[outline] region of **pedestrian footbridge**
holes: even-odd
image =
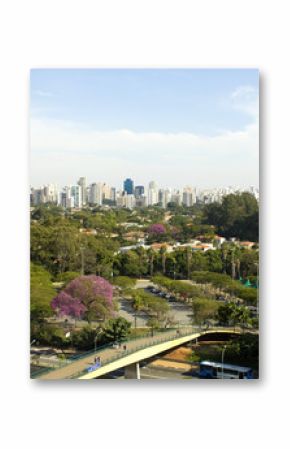
[[[238,334],[243,331],[238,328],[232,328],[216,327],[203,330],[191,327],[185,327],[187,328],[171,329],[151,337],[144,337],[125,342],[125,345],[118,349],[111,346],[84,354],[78,360],[68,360],[63,362],[63,366],[51,369],[43,370],[32,377],[42,380],[83,379],[84,380],[95,379],[125,367],[125,378],[130,379],[140,379],[139,362],[145,360],[169,350],[198,339],[202,336],[213,334]],[[100,360],[96,363],[96,358]]]

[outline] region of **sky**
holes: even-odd
[[[136,185],[146,185],[154,179],[160,187],[180,188],[186,185],[201,188],[209,188],[233,185],[242,187],[259,186],[259,73],[257,69],[32,69],[30,76],[30,155],[31,169],[30,184],[35,187],[50,183],[60,186],[74,184],[82,176],[86,176],[89,182],[105,182],[120,189],[125,178],[132,178]]]

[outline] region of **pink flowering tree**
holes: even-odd
[[[148,229],[148,233],[151,234],[155,234],[160,235],[166,233],[166,230],[163,224],[152,224]]]
[[[100,276],[90,275],[86,276],[81,276],[71,281],[51,302],[51,306],[60,317],[66,315],[75,318],[85,318],[89,323],[94,319],[104,319],[113,315],[114,306],[113,303],[113,287],[109,282]]]
[[[52,301],[51,306],[58,316],[69,316],[76,319],[78,318],[82,318],[86,311],[86,307],[82,304],[80,300],[72,297],[62,290]]]
[[[166,237],[166,229],[164,225],[156,223],[157,224],[153,224],[147,229],[149,241],[156,241],[158,242],[165,241]]]

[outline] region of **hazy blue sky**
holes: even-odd
[[[61,186],[74,183],[81,176],[87,176],[89,182],[102,181],[121,187],[123,178],[132,177],[138,185],[154,180],[161,186],[179,187],[187,184],[199,187],[208,187],[232,185],[258,185],[258,111],[259,77],[258,71],[253,69],[207,70],[181,69],[36,69],[31,71],[31,184],[36,186],[51,182]]]

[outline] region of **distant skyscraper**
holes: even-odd
[[[148,191],[148,205],[153,205],[158,203],[158,189],[157,185],[155,181],[151,181],[149,184]]]
[[[104,183],[102,186],[102,196],[103,200],[108,200],[106,199],[110,200],[111,198],[111,188],[108,184]]]
[[[183,192],[182,199],[182,203],[187,207],[191,207],[195,201],[195,197],[193,189],[191,187],[187,186],[188,187],[184,187]]]
[[[74,207],[77,208],[81,208],[83,204],[82,195],[82,191],[83,191],[81,186],[79,185],[75,185],[77,186],[71,186],[70,192],[71,190],[71,195],[74,199]]]
[[[116,188],[112,187],[111,186],[110,193],[110,200],[116,202]]]
[[[72,195],[71,188],[70,186],[65,186],[63,190],[63,192],[61,192],[60,199],[60,203],[62,207],[67,208],[73,208],[75,207],[74,198]]]
[[[102,205],[102,201],[103,197],[102,192],[102,184],[100,183],[93,183],[92,185],[91,183],[89,194],[89,203],[93,204]]]
[[[86,177],[80,177],[79,181],[77,183],[81,188],[82,201],[82,205],[85,205],[87,202],[87,184]]]
[[[36,206],[44,202],[44,198],[43,189],[32,189],[32,203],[35,207]]]
[[[166,208],[168,203],[170,202],[171,197],[171,193],[169,189],[159,189],[158,196],[158,201],[162,208]]]
[[[145,186],[136,186],[135,189],[135,196],[136,198],[140,198],[143,194],[144,195],[145,190],[144,187]]]
[[[178,204],[176,205],[181,205],[182,199],[181,193],[178,191],[174,191],[174,192],[171,196],[171,202]]]
[[[157,183],[154,181],[150,181],[149,184],[149,189],[157,190],[158,188]]]
[[[124,181],[124,191],[128,194],[133,194],[134,192],[134,183],[132,179],[128,178]]]
[[[124,198],[125,200],[125,207],[131,209],[133,209],[135,206],[135,199],[134,195],[130,194],[125,194]]]

